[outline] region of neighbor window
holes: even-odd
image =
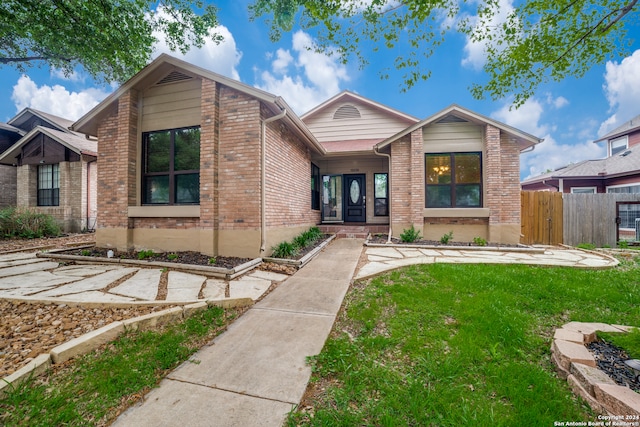
[[[37,185],[38,190],[37,195],[37,206],[59,206],[59,164],[52,164],[50,165],[39,165],[37,173],[38,173]]]
[[[430,208],[469,208],[482,206],[482,185],[481,152],[472,152],[470,153],[452,153],[426,154],[425,160],[426,198],[425,207]]]
[[[374,176],[374,216],[389,216],[388,201],[388,173],[375,173]]]
[[[628,138],[627,136],[623,136],[609,141],[609,155],[612,156],[622,152],[628,148]]]
[[[596,187],[572,187],[571,189],[571,193],[576,194],[593,194],[597,193],[597,191]]]
[[[178,204],[199,204],[200,137],[200,127],[185,128],[143,133],[143,190],[142,203],[171,205]]]
[[[314,210],[320,210],[320,192],[321,184],[320,175],[320,171],[319,167],[312,163],[311,166],[311,208]]]

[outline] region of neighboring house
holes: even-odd
[[[519,243],[520,227],[519,152],[541,142],[538,138],[454,105],[422,121],[347,91],[339,94],[299,118],[281,98],[163,54],[73,125],[72,130],[98,137],[98,211],[97,246],[121,249],[142,248],[163,251],[193,250],[211,255],[254,257],[268,255],[273,246],[316,224],[329,223],[388,226],[396,237],[412,224],[428,238],[438,238],[452,230],[455,240],[472,240],[474,236],[501,243]]]
[[[21,137],[0,152],[0,164],[15,170],[17,179],[14,194],[18,194],[14,204],[19,208],[27,208],[31,210],[52,215],[61,225],[65,232],[77,232],[95,227],[97,202],[96,190],[97,170],[97,141],[88,139],[83,135],[69,130],[72,121],[26,107],[6,124],[21,130]]]
[[[0,209],[16,206],[17,197],[17,169],[12,165],[4,165],[0,164],[0,195]],[[25,131],[5,123],[0,123],[0,154],[10,147],[24,135]]]
[[[640,193],[640,115],[605,135],[593,143],[607,143],[607,157],[603,159],[583,161],[575,164],[571,164],[550,172],[521,181],[522,189],[526,191],[558,191],[566,193]]]

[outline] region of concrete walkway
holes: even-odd
[[[287,415],[301,400],[311,374],[310,368],[306,363],[306,357],[320,352],[330,331],[350,283],[362,251],[362,239],[340,239],[333,243],[306,266],[288,279],[230,326],[228,330],[174,371],[155,389],[146,396],[143,402],[132,407],[117,419],[113,426],[247,426],[281,426]]]

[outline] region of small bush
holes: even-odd
[[[7,237],[38,238],[47,236],[57,236],[61,233],[61,229],[53,216],[47,214],[39,213],[26,209],[24,210],[11,207],[0,210],[0,236]]]
[[[302,233],[294,238],[292,242],[297,248],[301,249],[305,247],[309,244],[311,243],[306,233]]]
[[[167,258],[172,261],[177,259],[178,257],[178,255],[174,253],[171,253],[167,255]]]
[[[443,244],[447,244],[452,240],[453,236],[453,231],[449,231],[451,232],[447,233],[440,238],[440,243]]]
[[[208,264],[216,264],[217,261],[216,257],[213,257],[209,258],[208,262],[210,263]]]
[[[156,254],[152,251],[154,250],[143,250],[138,252],[138,258],[139,260],[143,260],[150,257],[154,256]]]
[[[299,249],[292,243],[288,242],[282,242],[272,248],[273,251],[272,256],[276,258],[288,258],[295,257],[298,253]]]
[[[407,243],[412,243],[420,239],[421,238],[420,231],[415,229],[413,223],[409,229],[404,229],[400,236],[401,241]]]
[[[91,251],[87,249],[83,249],[82,251],[81,249],[81,255],[84,256],[91,256]]]
[[[618,242],[618,247],[622,249],[628,249],[629,247],[629,242],[627,241],[622,240]]]
[[[473,243],[478,246],[485,246],[487,245],[487,241],[484,238],[480,237],[474,237],[473,239]]]

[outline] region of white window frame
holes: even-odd
[[[621,153],[628,149],[628,136],[626,135],[624,136],[615,138],[608,141],[608,153],[609,157],[613,156],[613,155]],[[619,141],[623,141],[624,139],[624,147],[618,151],[614,154],[613,153],[613,147],[612,147],[614,143]]]
[[[612,193],[609,191],[610,189],[619,188],[636,187],[640,187],[640,183],[626,183],[628,184],[623,184],[608,186],[606,188],[606,192],[608,193]],[[633,194],[637,194],[635,193],[630,193]]]
[[[589,186],[591,187],[571,187],[571,193],[574,194],[596,194],[597,192],[597,187],[593,186]],[[587,191],[573,191],[576,190],[591,190],[591,192]]]

